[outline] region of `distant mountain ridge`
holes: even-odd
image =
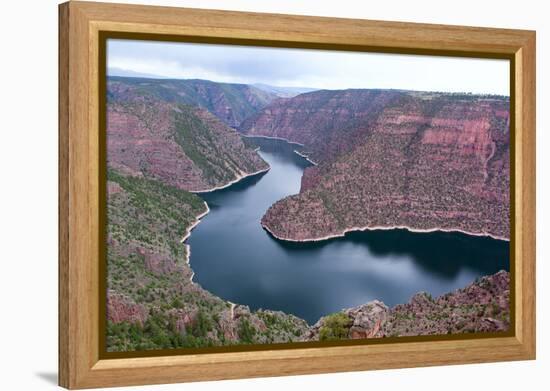
[[[108,85],[107,92],[109,102],[122,102],[135,98],[147,96],[153,99],[171,103],[179,103],[201,107],[209,111],[229,126],[238,127],[244,119],[252,115],[279,97],[276,95],[245,84],[220,83],[198,79],[163,79],[136,77],[129,77],[109,76],[107,80]]]
[[[257,88],[276,95],[283,98],[290,98],[299,95],[303,93],[312,92],[318,90],[317,88],[301,87],[284,87],[276,86],[260,83],[253,84],[253,86]]]
[[[168,79],[168,77],[158,75],[149,73],[133,71],[133,70],[126,69],[114,67],[108,67],[107,72],[107,77],[129,77],[140,78],[163,79]]]

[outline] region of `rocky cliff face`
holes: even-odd
[[[384,109],[393,102],[397,101],[401,94],[396,91],[372,90],[361,89],[343,91],[323,90],[302,94],[290,99],[278,100],[244,121],[238,129],[248,135],[278,137],[304,144],[309,155],[314,161],[327,160],[349,151],[362,137]]]
[[[378,300],[321,318],[309,331],[304,340],[360,339],[404,336],[437,335],[488,332],[501,332],[508,331],[510,324],[509,296],[510,292],[510,277],[508,272],[502,271],[490,276],[484,277],[462,289],[434,298],[424,292],[414,295],[408,303],[389,308]]]
[[[202,108],[210,112],[227,125],[233,127],[239,126],[243,120],[278,98],[276,94],[245,84],[218,83],[206,80],[193,79],[181,80],[155,79],[113,76],[108,78],[108,101],[115,103],[122,103],[146,96],[151,99],[176,104],[190,105]]]
[[[280,137],[305,144],[305,152],[319,164],[305,170],[300,193],[275,203],[262,218],[262,225],[278,238],[288,240],[315,240],[342,235],[349,230],[372,228],[406,227],[417,230],[459,230],[471,233],[509,239],[509,172],[510,166],[509,99],[504,97],[374,90],[347,90],[343,91],[320,91],[273,103],[242,125],[241,130],[247,134]]]
[[[188,191],[201,191],[225,185],[246,175],[268,169],[268,166],[253,149],[246,147],[237,133],[205,110],[197,107],[178,104],[156,99],[143,95],[108,103],[107,115],[107,155],[108,165],[128,175],[150,178]]]
[[[108,291],[107,296],[107,318],[110,322],[117,323],[126,322],[138,324],[142,327],[148,316],[148,312],[144,305],[138,304],[123,295]]]

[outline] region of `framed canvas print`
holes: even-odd
[[[79,2],[60,4],[60,244],[60,362],[60,384],[67,389],[528,359],[535,359],[535,32],[527,31]]]

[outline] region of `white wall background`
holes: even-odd
[[[0,388],[6,390],[29,390],[54,389],[56,383],[57,361],[57,0],[3,1],[0,24],[2,45],[0,65],[1,122],[0,161],[2,181],[0,209],[1,244],[0,251],[0,359],[1,363]],[[424,390],[449,390],[484,389],[512,390],[543,389],[541,382],[548,379],[550,349],[548,335],[549,307],[549,273],[550,247],[547,240],[550,233],[550,186],[548,178],[550,155],[546,150],[550,147],[548,104],[549,35],[548,18],[543,1],[465,0],[451,2],[432,0],[357,1],[349,0],[179,0],[133,0],[134,3],[281,13],[512,28],[537,29],[538,108],[537,123],[537,197],[538,201],[537,230],[538,285],[537,290],[538,360],[534,362],[519,362],[308,376],[203,383],[149,387],[158,390],[212,390],[222,387],[227,390],[335,389],[352,388]]]

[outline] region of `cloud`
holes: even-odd
[[[445,57],[350,52],[240,46],[123,40],[108,40],[107,59],[109,69],[117,68],[130,72],[155,75],[172,78],[198,78],[222,82],[243,83],[262,83],[278,86],[293,86],[334,89],[355,88],[387,88],[434,91],[447,91],[485,93],[509,95],[509,62],[505,60],[477,59]]]

